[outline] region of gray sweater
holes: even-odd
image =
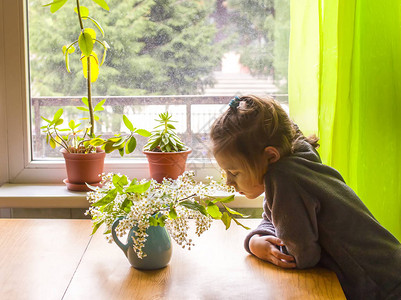
[[[286,248],[282,250],[295,257],[297,268],[302,269],[320,265],[333,270],[337,275],[347,299],[401,299],[401,246],[398,240],[377,221],[350,187],[346,185],[342,177],[335,169],[322,164],[319,156],[312,146],[305,141],[299,141],[293,154],[283,158],[270,166],[265,176],[265,194],[263,219],[260,225],[245,238],[245,248],[250,254],[249,245],[249,239],[255,234],[278,236],[284,243]]]

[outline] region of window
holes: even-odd
[[[81,5],[85,5],[102,26],[110,48],[98,79],[93,85],[94,102],[106,98],[105,110],[99,114],[101,121],[96,132],[107,136],[122,130],[122,114],[126,114],[137,127],[151,129],[158,113],[168,109],[178,122],[178,130],[185,142],[194,149],[189,160],[191,167],[210,165],[207,146],[207,136],[209,127],[214,118],[224,110],[230,98],[237,94],[277,94],[276,98],[283,103],[288,102],[287,91],[287,61],[289,30],[289,1],[243,1],[237,0],[175,1],[108,0],[110,12],[104,10],[91,1],[80,0]],[[19,108],[12,108],[11,98],[7,100],[7,126],[18,133],[11,140],[18,139],[17,145],[8,147],[10,173],[8,177],[13,181],[58,181],[63,175],[63,162],[59,153],[48,146],[40,129],[42,116],[50,118],[58,108],[63,107],[66,119],[79,119],[83,114],[73,106],[80,106],[80,98],[86,94],[78,53],[70,54],[71,73],[67,73],[61,48],[65,44],[71,43],[78,28],[77,17],[72,13],[75,1],[70,0],[55,14],[50,13],[43,0],[29,0],[25,3],[21,0],[14,4],[4,14],[6,27],[4,31],[11,30],[12,24],[18,23],[17,41],[27,53],[18,53],[20,59],[27,57],[25,65],[21,63],[17,76],[29,78],[28,101],[23,91],[18,101]],[[146,165],[139,150],[146,140],[139,140],[138,148],[133,154],[123,158],[123,163],[117,153],[108,156],[106,169],[125,169],[146,170]],[[5,45],[5,63],[12,68],[7,54],[15,48]],[[22,80],[15,85],[15,91],[24,90],[26,82]],[[8,116],[10,110],[19,115],[19,122]],[[7,22],[7,14],[18,16],[17,20]],[[90,21],[86,20],[97,32],[100,37],[100,32]],[[11,80],[4,79],[6,84]]]

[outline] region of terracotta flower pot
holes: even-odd
[[[80,153],[69,153],[67,150],[63,149],[61,151],[65,159],[67,175],[67,177],[64,181],[67,186],[68,190],[81,191],[87,191],[91,190],[84,184],[87,183],[94,186],[98,186],[101,180],[99,174],[103,173],[104,165],[104,161],[106,154],[104,151],[98,148],[96,153],[90,153],[86,154]]]
[[[175,152],[163,152],[143,151],[147,158],[149,163],[150,176],[158,182],[162,181],[164,177],[168,178],[175,179],[185,171],[188,154],[192,153],[192,149],[189,148],[187,151]]]

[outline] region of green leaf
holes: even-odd
[[[89,107],[88,100],[88,98],[86,97],[82,97],[81,101],[82,101],[83,104],[87,107]]]
[[[149,219],[149,222],[150,226],[158,226],[158,222],[157,219],[151,216]]]
[[[55,13],[57,11],[62,7],[64,6],[64,4],[68,1],[66,0],[56,0],[51,3],[44,5],[45,6],[50,6],[50,11],[51,13]]]
[[[75,48],[74,46],[75,42],[71,44],[67,47],[65,44],[62,48],[63,55],[65,56],[65,61],[66,67],[68,72],[70,72],[69,63],[69,54],[71,54],[75,52]]]
[[[181,205],[185,207],[193,210],[198,211],[204,215],[206,216],[208,215],[205,207],[198,203],[194,201],[189,200],[185,200],[181,202],[179,202],[179,205]]]
[[[119,183],[124,186],[128,184],[128,180],[126,176],[124,175],[123,175],[120,180]]]
[[[107,213],[111,213],[112,212],[114,207],[114,203],[112,202],[111,202],[106,205],[100,208],[100,211]]]
[[[233,218],[234,222],[238,225],[242,227],[247,230],[250,230],[250,228],[244,225],[237,220],[238,219]]]
[[[109,8],[105,0],[93,0],[93,2],[94,2],[100,6],[104,9],[108,11],[109,11]]]
[[[154,141],[152,144],[147,147],[145,145],[146,149],[147,149],[151,150],[155,148],[159,145],[161,141],[161,137],[160,137],[155,140]]]
[[[85,28],[84,31],[85,33],[89,33],[91,35],[93,42],[94,45],[96,38],[96,31],[94,29],[90,28]]]
[[[218,206],[211,202],[209,202],[206,208],[207,211],[212,218],[216,219],[220,219],[222,217],[222,213],[220,211]]]
[[[99,30],[101,33],[104,38],[104,31],[101,25],[94,19],[88,16],[87,18],[92,21]]]
[[[165,225],[165,221],[167,218],[167,216],[166,215],[162,215],[162,217],[159,217],[158,221],[159,223],[158,225],[162,227],[166,226]]]
[[[42,116],[40,117],[45,121],[49,123],[51,123],[51,121],[50,120],[45,118]]]
[[[98,222],[94,222],[93,225],[93,230],[91,234],[92,235],[96,233],[96,232],[99,228],[104,222],[104,220],[102,220]]]
[[[136,133],[144,137],[149,137],[151,134],[152,133],[144,129],[136,129],[135,132]]]
[[[124,115],[123,116],[123,121],[125,125],[131,132],[135,130],[132,124],[128,118]]]
[[[132,201],[127,198],[129,197],[126,197],[121,206],[121,209],[128,213],[129,212],[132,205],[133,205]]]
[[[110,49],[111,48],[109,44],[108,45],[107,41],[103,40],[102,43],[103,47],[108,48],[106,49]]]
[[[55,126],[59,126],[59,125],[63,124],[64,120],[63,122],[63,119],[59,119],[55,122]]]
[[[105,47],[103,54],[102,59],[102,60],[100,64],[101,67],[104,63],[106,57],[107,51]]]
[[[117,189],[110,189],[107,194],[102,198],[96,202],[91,205],[97,207],[98,205],[98,207],[106,205],[115,199],[115,198],[117,194]]]
[[[132,184],[125,190],[128,192],[140,194],[146,192],[149,188],[151,184],[151,181],[149,181],[143,184],[136,184],[132,185]]]
[[[129,140],[126,147],[126,153],[128,154],[132,153],[135,149],[137,144],[137,142],[135,138],[135,137],[132,136]]]
[[[165,221],[167,218],[167,216],[158,212],[160,213],[155,214],[155,215],[150,217],[149,220],[150,226],[159,226],[164,227],[165,225]]]
[[[58,122],[56,121],[61,117],[63,113],[63,109],[61,108],[58,110],[57,111],[53,117],[52,123]]]
[[[93,48],[94,43],[93,40],[92,35],[86,31],[88,29],[85,29],[85,31],[81,33],[78,39],[78,44],[80,49],[82,53],[85,57],[89,57],[91,55]]]
[[[111,153],[115,148],[113,147],[113,143],[115,142],[110,141],[106,141],[106,144],[104,145],[104,149],[106,153]]]
[[[41,6],[44,7],[45,7],[53,5],[64,1],[65,0],[56,0],[52,2],[44,5]]]
[[[72,45],[71,44],[68,48],[68,53],[71,54],[75,52],[75,47]]]
[[[169,142],[169,134],[165,133],[167,134],[162,135],[162,142],[167,145]]]
[[[214,200],[213,199],[213,203],[218,203],[216,202],[224,203],[228,203],[233,201],[234,199],[234,195],[230,195],[230,196],[222,198],[218,198]]]
[[[118,150],[121,157],[125,156],[124,155],[124,148],[119,148]]]
[[[111,142],[114,143],[120,140],[121,139],[120,134],[118,134],[116,135],[114,136],[116,137],[110,138],[107,140]]]
[[[115,187],[122,187],[128,184],[128,181],[126,176],[125,175],[121,176],[121,177],[116,174],[114,174],[112,180]]]
[[[91,140],[90,139],[90,143],[91,145],[96,147],[99,146],[103,145],[105,142],[106,141],[101,138],[95,138]]]
[[[169,217],[174,220],[175,219],[177,218],[177,213],[174,207],[171,207],[169,213]]]
[[[105,103],[106,99],[103,99],[103,100],[96,104],[95,108],[94,106],[94,111],[103,111],[104,109],[103,104]]]
[[[226,213],[228,212],[224,212],[221,218],[221,219],[225,225],[226,226],[226,230],[230,227],[231,221],[232,218]]]
[[[234,210],[228,207],[224,204],[222,202],[222,204],[226,210],[230,213],[234,215],[238,215],[242,217],[248,217],[246,216],[245,216],[241,213]]]
[[[80,12],[81,18],[85,19],[88,18],[89,14],[89,9],[87,7],[81,6],[80,7]],[[76,7],[74,8],[74,12],[78,14],[78,11]]]
[[[90,60],[91,67],[90,70],[91,82],[96,82],[97,79],[99,74],[99,65],[96,53],[92,51],[91,55],[88,57],[83,57],[81,60],[83,69],[83,74],[86,79],[88,76],[88,60]]]
[[[75,128],[75,121],[74,120],[70,120],[69,125],[69,126],[71,129],[72,130],[76,129]]]
[[[113,145],[113,147],[118,149],[118,148],[122,146],[122,144],[126,141],[122,138],[119,138],[118,141],[116,141]]]
[[[79,110],[88,112],[90,110],[88,108],[82,107],[75,107]]]
[[[54,139],[52,138],[50,138],[49,143],[50,147],[53,149],[57,148],[56,147],[56,144]]]
[[[88,188],[94,191],[95,191],[99,188],[98,187],[90,185],[91,184],[85,183]]]

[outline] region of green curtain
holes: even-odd
[[[339,170],[348,185],[352,187],[378,220],[401,241],[401,18],[401,0],[380,1],[374,0],[292,0],[291,5],[291,23],[289,69],[289,95],[290,115],[306,134],[317,133],[320,138],[320,152],[323,162]]]

